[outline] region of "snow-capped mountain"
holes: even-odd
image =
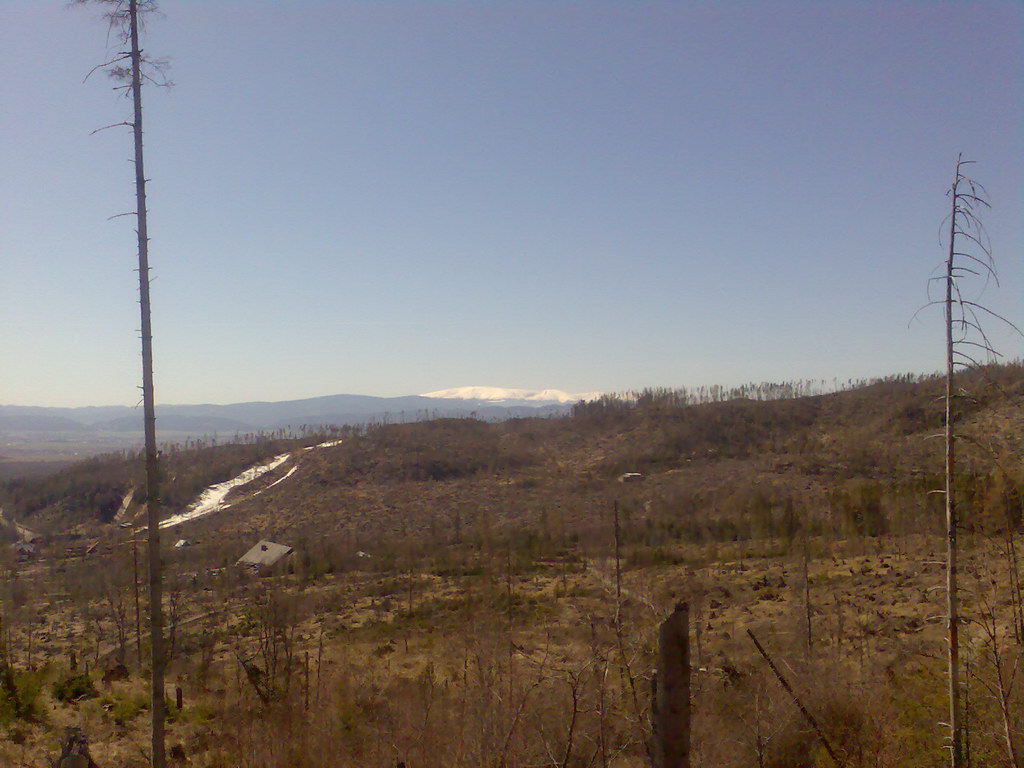
[[[494,404],[505,404],[512,403],[530,405],[567,404],[583,400],[598,399],[602,393],[569,393],[554,389],[535,390],[481,386],[467,386],[436,391],[420,395],[429,398],[478,401]]]

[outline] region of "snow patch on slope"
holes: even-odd
[[[184,512],[167,518],[160,523],[160,529],[170,528],[226,508],[230,506],[225,500],[229,492],[235,488],[247,484],[269,472],[274,470],[290,458],[290,454],[286,453],[277,456],[263,464],[251,467],[232,479],[209,487]]]
[[[297,465],[291,467],[285,475],[273,482],[267,486],[267,490],[277,485],[287,479],[291,476],[297,471],[298,467]],[[263,491],[257,491],[256,496]]]
[[[291,457],[291,453],[283,453],[261,464],[251,467],[232,479],[209,487],[182,513],[168,517],[159,524],[161,529],[170,528],[205,516],[217,511],[229,508],[231,504],[225,501],[229,492],[235,488],[246,485],[279,467]],[[317,449],[338,446],[343,440],[337,439],[304,448],[306,452]],[[271,488],[292,476],[299,469],[297,464],[290,468],[286,474],[266,487]],[[255,496],[267,489],[262,489],[251,495]]]
[[[534,390],[483,386],[467,386],[456,388],[446,389],[423,394],[423,397],[443,399],[457,399],[483,401],[498,404],[511,401],[540,405],[555,403],[565,404],[585,400],[598,399],[602,393],[569,393],[555,389]]]

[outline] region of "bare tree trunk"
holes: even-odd
[[[618,501],[616,500],[613,507],[613,522],[615,566],[616,600],[614,619],[614,628],[621,671],[628,683],[636,726],[642,730],[643,722],[636,682],[626,650],[622,621],[621,531]],[[653,759],[649,748],[648,757]]]
[[[811,657],[813,648],[813,640],[812,611],[809,572],[809,545],[806,533],[802,537],[802,568],[804,609],[805,639],[806,651],[808,659]]]
[[[618,631],[621,619],[620,615],[622,602],[621,597],[621,535],[618,502],[616,499],[613,508],[614,542],[616,597],[615,625]]]
[[[1008,686],[1003,673],[1001,661],[1001,655],[997,653],[995,657],[1000,710],[1002,718],[1004,740],[1010,764],[1015,768],[1019,768],[1020,762],[1014,745],[1012,721],[1010,707]]]
[[[507,634],[508,670],[508,707],[510,715],[513,711],[514,681],[514,656],[515,646],[513,636],[513,596],[511,550],[511,540],[506,551],[506,582],[507,604]]]
[[[1024,644],[1024,603],[1021,596],[1018,562],[1014,542],[1014,526],[1007,522],[1006,529],[1006,554],[1008,570],[1008,578],[1010,582],[1011,604],[1013,612],[1013,627],[1015,640],[1018,645]]]
[[[952,189],[952,210],[950,218],[949,252],[946,266],[945,297],[946,358],[947,364],[945,402],[945,497],[947,552],[947,597],[949,718],[951,757],[952,768],[962,768],[961,730],[959,692],[959,626],[957,590],[957,519],[954,491],[955,449],[954,418],[954,363],[953,318],[955,250],[957,228],[958,184],[960,180],[961,156],[958,156]]]
[[[135,612],[135,621],[136,647],[139,667],[141,670],[143,661],[142,655],[141,634],[141,619],[139,591],[138,558],[138,540],[133,537],[131,540],[133,553],[133,581]]]
[[[141,86],[141,52],[139,44],[137,0],[129,0],[132,75],[131,84],[134,110],[133,129],[134,137],[139,275],[146,471],[146,491],[148,534],[151,665],[152,768],[164,768],[166,763],[164,737],[164,678],[165,656],[163,639],[162,584],[159,525],[160,521],[160,498],[155,416],[147,225],[146,188],[143,155],[143,136]]]

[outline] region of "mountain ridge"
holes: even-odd
[[[578,398],[558,390],[518,390],[503,388],[464,387],[438,391],[444,396],[413,395],[392,397],[344,394],[280,401],[253,401],[225,404],[157,404],[158,430],[196,435],[220,432],[254,432],[304,426],[336,426],[385,421],[410,421],[440,417],[472,417],[488,420],[500,420],[529,415],[563,415]],[[27,433],[54,435],[80,435],[112,432],[126,434],[140,433],[143,428],[142,408],[127,406],[99,406],[61,407],[0,405],[0,436]],[[474,391],[486,396],[476,397],[466,395]]]

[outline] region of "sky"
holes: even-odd
[[[962,152],[993,203],[985,218],[1002,284],[964,286],[994,310],[1024,326],[1024,4],[1017,2],[922,2],[551,0],[163,0],[143,33],[147,54],[169,58],[172,88],[147,87],[143,92],[157,403],[204,403],[283,400],[342,393],[399,396],[471,384],[587,392],[801,379],[845,379],[939,370],[944,364],[942,318],[935,307],[912,319],[944,254],[940,236],[955,159]],[[63,406],[137,404],[141,382],[134,218],[108,218],[134,209],[131,130],[97,128],[131,119],[130,106],[102,73],[87,74],[118,51],[96,7],[69,8],[60,0],[0,0],[0,404]],[[991,322],[992,341],[1009,359],[1024,356],[1021,338]]]

